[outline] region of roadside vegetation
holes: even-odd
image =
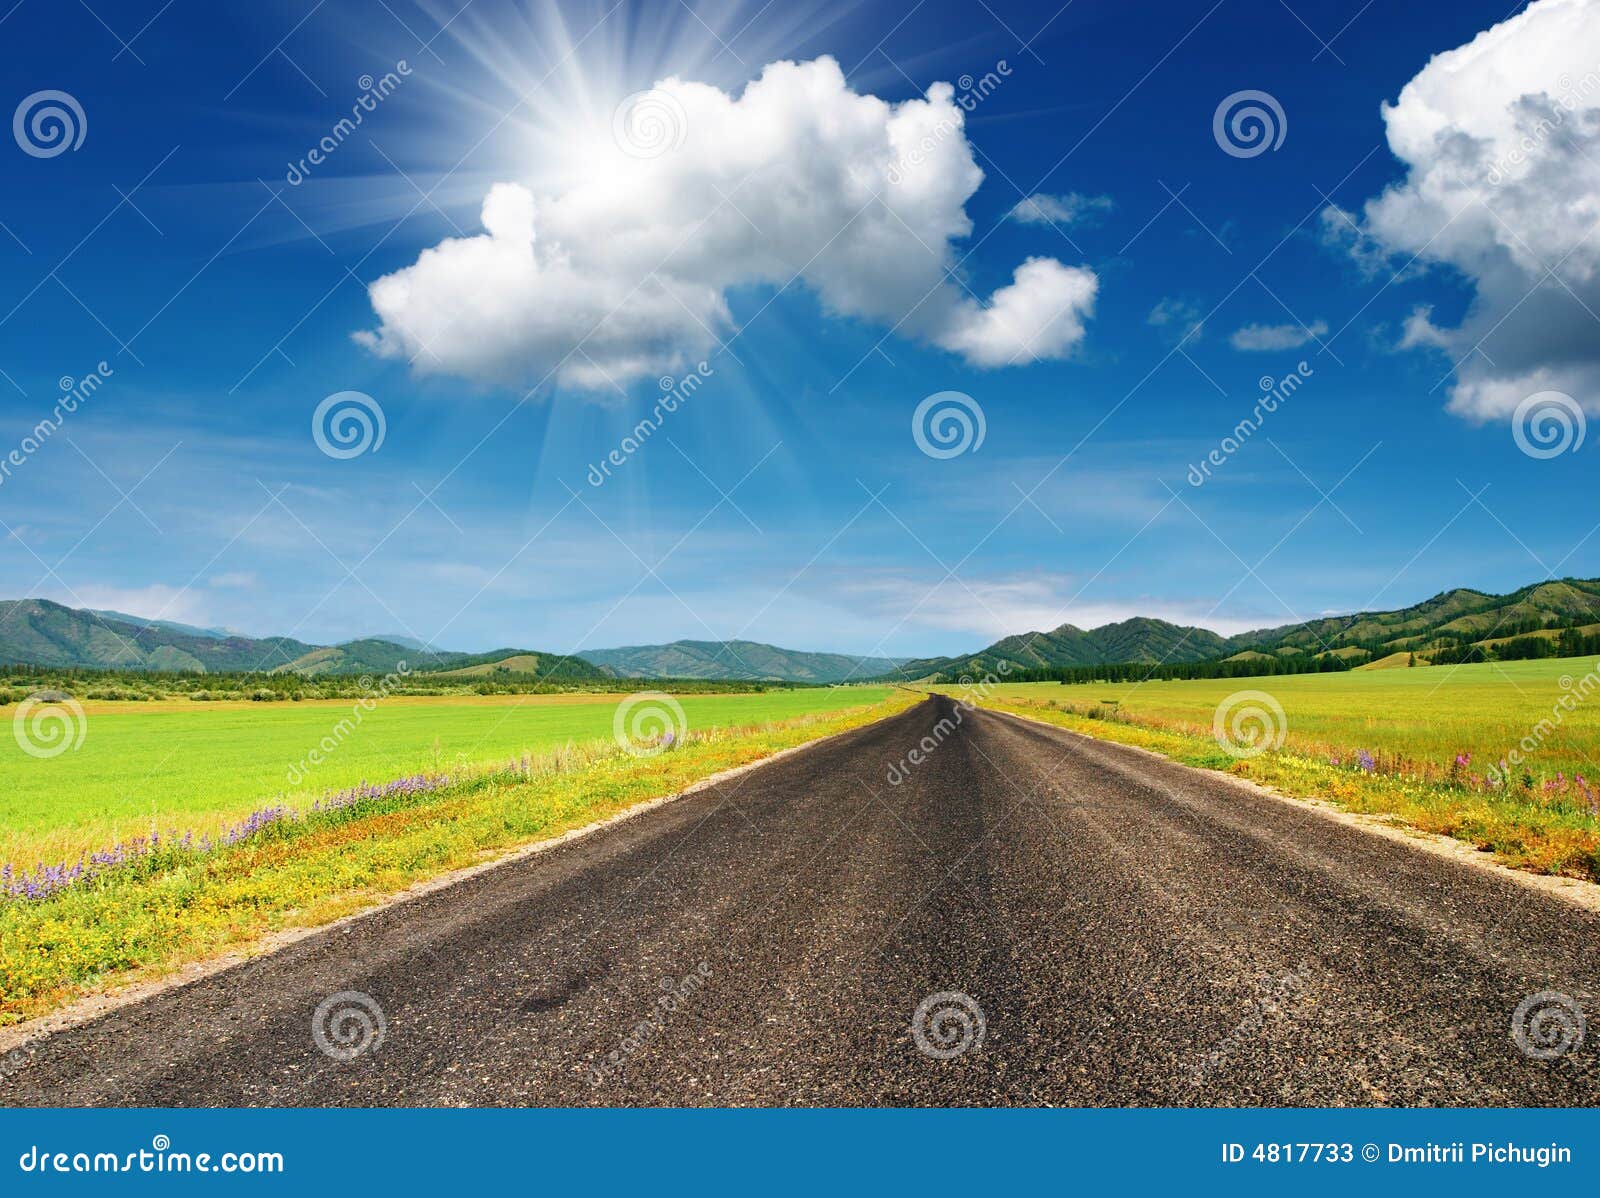
[[[631,750],[610,739],[592,739],[485,765],[420,773],[382,786],[346,788],[302,805],[272,802],[204,839],[176,830],[85,857],[78,877],[17,890],[13,869],[9,897],[0,897],[0,1024],[13,1023],[105,986],[160,974],[187,962],[247,946],[274,931],[325,924],[423,880],[602,819],[643,800],[674,793],[699,780],[808,741],[872,722],[919,700],[909,691],[842,690],[832,708],[776,719],[752,705],[740,721],[667,732]]]
[[[1326,799],[1349,811],[1390,816],[1405,825],[1463,840],[1521,869],[1600,880],[1600,666],[1592,657],[1264,678],[1255,689],[1281,706],[1281,719],[1234,680],[1152,681],[1135,684],[1002,684],[990,688],[980,704],[1059,725],[1090,736],[1151,749],[1182,763],[1229,772],[1295,796]],[[1267,713],[1243,744],[1227,716],[1243,704]],[[1228,740],[1251,755],[1238,756],[1221,743]]]
[[[57,704],[68,733],[82,735],[78,747],[47,757],[30,756],[12,737],[29,733],[20,707],[0,734],[0,862],[31,871],[39,863],[66,864],[136,836],[187,834],[216,837],[252,811],[277,803],[307,806],[324,793],[421,774],[455,773],[522,755],[613,736],[621,695],[592,694],[419,697],[369,692],[359,698],[290,704],[86,701],[75,710]],[[683,729],[690,731],[782,721],[882,701],[891,691],[881,688],[786,688],[762,693],[673,694]]]
[[[279,703],[362,697],[382,682],[390,694],[413,696],[450,696],[506,694],[612,693],[645,690],[677,694],[756,693],[803,688],[806,684],[762,681],[598,677],[579,679],[494,668],[472,667],[449,671],[416,670],[379,677],[382,672],[307,675],[287,671],[231,673],[166,672],[43,667],[0,665],[0,708],[45,690],[81,700],[152,703],[162,701]]]

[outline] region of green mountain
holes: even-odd
[[[1463,588],[1447,591],[1407,608],[1332,617],[1244,633],[1229,639],[1231,651],[1263,651],[1282,655],[1289,653],[1387,656],[1398,652],[1415,653],[1421,661],[1450,660],[1476,649],[1489,656],[1515,640],[1560,642],[1564,630],[1592,636],[1590,625],[1600,624],[1600,580],[1559,579],[1533,584],[1501,596]]]
[[[317,647],[289,638],[217,637],[203,630],[187,632],[147,621],[135,622],[68,607],[46,600],[0,601],[0,663],[108,669],[220,672],[266,671],[286,665]]]
[[[580,657],[508,648],[477,654],[448,654],[452,661],[436,673],[437,678],[475,678],[488,680],[508,676],[533,676],[556,679],[601,679],[612,675]]]
[[[159,628],[174,632],[211,639],[225,639],[230,636],[240,635],[227,628],[203,628],[174,621],[148,619],[109,609],[85,609],[92,615],[133,625],[140,628],[149,627]]]
[[[68,668],[212,673],[291,672],[307,675],[385,675],[399,671],[401,661],[417,673],[443,671],[514,657],[521,675],[597,679],[605,676],[601,670],[576,658],[510,649],[479,655],[434,651],[375,638],[361,639],[334,646],[320,646],[284,637],[253,638],[165,622],[71,608],[46,600],[0,601],[0,663]]]
[[[1030,669],[1120,663],[1194,662],[1225,656],[1226,641],[1219,634],[1201,628],[1181,626],[1154,618],[1136,617],[1087,631],[1066,623],[1053,630],[1009,636],[973,654],[958,657],[920,659],[904,663],[893,675],[904,678],[980,676],[996,671],[1001,661],[1013,668]]]
[[[363,638],[328,647],[283,637],[257,638],[113,612],[76,609],[46,600],[0,601],[0,663],[74,668],[223,673],[246,672],[290,672],[306,675],[385,675],[396,672],[403,661],[412,672],[488,681],[515,676],[596,681],[608,677],[674,677],[703,679],[826,682],[880,675],[897,665],[896,659],[795,652],[751,642],[678,642],[672,645],[633,647],[573,656],[509,647],[475,654],[436,650],[409,638]]]
[[[1123,664],[1181,664],[1223,660],[1258,664],[1277,658],[1360,665],[1370,662],[1389,666],[1505,657],[1589,653],[1591,641],[1600,643],[1600,580],[1563,579],[1536,583],[1502,596],[1459,587],[1403,609],[1354,613],[1252,631],[1226,638],[1205,629],[1178,626],[1157,619],[1137,618],[1086,631],[1067,624],[1051,631],[1007,637],[971,655],[908,661],[891,677],[951,679],[994,672],[1002,660],[1018,670]]]
[[[403,663],[410,672],[431,671],[449,667],[464,655],[422,650],[382,639],[366,638],[327,647],[316,647],[290,662],[277,668],[276,672],[293,672],[308,676],[323,674],[362,674],[385,675],[397,672]]]
[[[680,640],[669,644],[583,651],[578,656],[621,677],[670,677],[737,680],[777,680],[818,683],[860,680],[889,673],[900,663],[895,659],[788,650],[750,641],[700,641]]]

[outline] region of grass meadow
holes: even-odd
[[[84,703],[84,734],[80,748],[47,758],[29,756],[9,734],[0,738],[0,860],[21,867],[70,859],[152,831],[210,833],[275,800],[306,806],[322,794],[354,785],[494,763],[568,744],[611,739],[620,695],[575,694],[382,698],[361,711],[350,699],[295,703],[93,702]],[[888,696],[888,688],[815,688],[743,694],[677,696],[690,731],[780,721],[874,703]],[[308,757],[330,735],[339,742],[319,766]]]
[[[977,697],[980,705],[1032,716],[1099,737],[1147,747],[1185,763],[1232,772],[1295,795],[1328,799],[1350,810],[1391,816],[1408,825],[1460,838],[1525,869],[1600,879],[1600,662],[1584,658],[1249,678],[1077,684],[1001,683]],[[1245,757],[1230,752],[1219,742],[1218,713],[1222,712],[1222,738],[1247,749]],[[1265,694],[1282,709],[1280,718],[1260,698],[1238,698],[1244,691]]]
[[[1561,678],[1577,680],[1600,666],[1594,659],[1548,659],[1531,661],[1230,679],[1157,681],[1134,684],[1002,684],[994,693],[1007,698],[1054,701],[1087,711],[1097,706],[1114,709],[1128,716],[1211,735],[1216,709],[1231,695],[1250,689],[1271,694],[1284,708],[1287,749],[1312,754],[1355,757],[1362,749],[1450,767],[1457,755],[1470,753],[1478,774],[1506,756],[1565,693]],[[1525,763],[1535,775],[1562,773],[1600,779],[1600,693],[1591,703],[1578,705]]]

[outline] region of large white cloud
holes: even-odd
[[[852,91],[833,58],[810,61],[772,63],[736,97],[713,86],[667,78],[618,119],[617,145],[595,149],[587,176],[549,192],[517,183],[497,183],[482,205],[485,234],[448,239],[368,288],[380,326],[356,336],[379,355],[409,358],[418,370],[528,386],[550,375],[567,385],[596,389],[667,371],[704,356],[733,329],[726,293],[734,286],[808,284],[835,315],[863,318],[960,354],[978,366],[1000,366],[1068,356],[1082,339],[1098,287],[1094,272],[1047,258],[1029,258],[986,300],[967,290],[954,243],[972,233],[964,205],[983,179],[963,130],[963,112],[948,84],[934,84],[925,98],[893,103]]]
[[[1531,393],[1558,389],[1590,408],[1600,409],[1600,174],[1600,5],[1590,0],[1541,0],[1465,45],[1434,57],[1383,111],[1390,149],[1410,168],[1405,178],[1368,203],[1355,229],[1336,210],[1325,214],[1329,228],[1344,227],[1358,255],[1374,246],[1387,254],[1454,267],[1475,284],[1475,298],[1460,326],[1440,329],[1425,310],[1412,314],[1403,345],[1441,348],[1459,362],[1449,407],[1480,421],[1505,416]]]

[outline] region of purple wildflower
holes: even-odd
[[[167,831],[165,841],[157,830],[147,837],[137,837],[82,856],[76,863],[51,865],[40,862],[31,872],[8,863],[0,867],[0,898],[39,900],[135,862],[155,857],[158,853],[206,854],[217,848],[236,845],[276,825],[302,823],[306,817],[299,811],[280,803],[254,811],[243,820],[225,829],[216,839],[204,834],[196,840],[193,832]],[[451,785],[451,776],[419,774],[376,785],[365,783],[323,796],[312,805],[311,814],[322,814],[346,809],[366,801],[428,793]]]

